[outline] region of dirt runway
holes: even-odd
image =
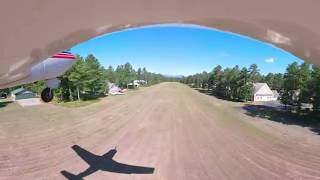
[[[86,107],[76,108],[66,108],[48,104],[37,107],[19,108],[13,105],[6,107],[0,108],[0,179],[67,179],[97,179],[124,180],[128,179],[163,180],[207,180],[240,179],[247,180],[252,179],[265,180],[276,179],[282,180],[289,179],[320,179],[320,136],[314,135],[313,139],[292,137],[290,135],[282,136],[279,129],[275,132],[261,123],[257,124],[254,118],[250,117],[235,109],[233,103],[220,100],[200,93],[184,85],[177,83],[163,83],[147,88],[132,92],[126,95],[105,98],[100,102]],[[89,161],[90,166],[85,161]]]

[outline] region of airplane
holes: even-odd
[[[107,92],[111,95],[124,95],[124,92],[126,92],[113,83],[109,83],[109,92]]]
[[[82,172],[77,175],[75,175],[67,171],[61,171],[61,174],[65,177],[70,180],[81,180],[85,177],[90,175],[99,170],[111,172],[115,173],[132,174],[151,174],[154,172],[154,168],[148,167],[137,166],[124,164],[113,160],[113,158],[117,152],[116,148],[112,149],[103,155],[101,156],[96,155],[84,149],[77,145],[75,145],[71,147],[85,162],[89,164],[89,166],[86,170]]]
[[[149,0],[113,1],[109,0],[90,2],[83,0],[66,0],[44,1],[34,0],[22,1],[2,0],[2,6],[0,6],[0,21],[3,22],[0,31],[0,89],[7,87],[12,82],[21,81],[25,83],[22,79],[27,78],[31,66],[41,62],[43,56],[47,57],[52,54],[71,47],[86,40],[108,33],[116,32],[132,28],[137,28],[152,25],[171,23],[176,24],[190,24],[237,34],[256,39],[287,51],[309,63],[320,65],[320,24],[318,20],[320,1],[308,0],[299,1],[285,0],[270,0],[266,1],[246,0],[235,1],[231,0],[183,0],[183,2],[168,0],[154,0],[151,4]],[[45,101],[50,101],[52,94],[49,88],[43,92]],[[126,12],[118,18],[120,12]],[[88,15],[82,12],[92,12]],[[116,11],[113,7],[118,7]],[[70,12],[67,16],[65,12]]]
[[[57,53],[50,57],[33,66],[22,73],[24,75],[20,75],[21,73],[14,75],[10,75],[6,78],[0,78],[0,89],[8,88],[13,87],[19,85],[31,83],[36,82],[42,80],[47,80],[47,86],[41,93],[41,98],[45,103],[49,102],[53,99],[54,95],[52,88],[57,88],[61,81],[56,78],[61,75],[62,75],[72,66],[75,61],[76,57],[71,53],[67,51],[62,51],[64,52]]]

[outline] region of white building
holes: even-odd
[[[254,102],[261,101],[276,101],[278,98],[279,94],[275,91],[274,90],[272,91],[266,83],[254,83],[253,86],[253,100]]]
[[[136,88],[140,87],[140,84],[136,82],[132,83],[127,84],[127,88],[130,89]]]
[[[147,83],[147,81],[145,80],[134,80],[134,83],[137,83],[141,85],[146,85]]]
[[[127,84],[127,87],[128,89],[137,88],[141,86],[147,85],[147,81],[145,80],[134,80],[133,83],[131,83]]]

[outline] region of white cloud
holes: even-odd
[[[221,52],[220,51],[219,56],[224,57],[229,57],[232,56],[228,53],[226,52]]]
[[[273,63],[275,60],[275,58],[271,57],[272,58],[268,58],[264,61],[268,63]]]

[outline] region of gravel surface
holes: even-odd
[[[298,141],[296,136],[291,137],[290,132],[284,133],[288,127],[277,125],[276,133],[274,127],[246,115],[234,107],[240,104],[220,100],[200,93],[184,85],[177,83],[163,83],[147,88],[130,92],[123,96],[108,97],[95,104],[79,108],[68,108],[47,104],[39,106],[22,108],[13,104],[0,108],[0,179],[67,179],[109,179],[116,180],[129,179],[198,180],[215,179],[219,180],[226,179],[244,180],[253,179],[265,180],[276,179],[282,180],[289,179],[320,179],[320,136],[314,135],[312,142],[303,138]]]

